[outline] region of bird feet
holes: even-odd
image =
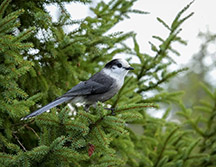
[[[87,112],[89,112],[89,109],[90,105],[85,105],[84,107],[84,111]]]
[[[105,108],[103,109],[110,110],[111,111],[111,115],[115,116],[116,115],[115,110],[115,108]]]

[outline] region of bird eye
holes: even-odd
[[[120,69],[122,66],[122,64],[118,63],[117,65]]]

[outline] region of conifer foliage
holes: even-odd
[[[36,102],[39,95],[36,95],[29,97],[27,93],[22,89],[20,87],[18,83],[19,78],[27,73],[32,68],[33,64],[32,62],[27,60],[23,57],[22,53],[26,51],[33,46],[32,43],[27,42],[23,42],[34,32],[34,28],[30,28],[25,30],[19,33],[17,27],[21,26],[17,20],[18,16],[22,14],[25,11],[21,9],[11,13],[6,16],[4,14],[10,1],[5,1],[1,3],[0,10],[0,63],[0,108],[1,113],[0,124],[0,130],[1,152],[10,153],[17,153],[23,149],[13,143],[20,142],[17,136],[17,131],[16,124],[20,121],[18,121],[22,115],[23,111],[30,111],[29,108],[31,106]]]
[[[91,11],[95,14],[91,17],[89,16],[81,20],[73,20],[65,8],[63,3],[74,2],[89,4],[90,0],[68,0],[56,1],[52,0],[26,1],[17,1],[3,0],[0,7],[0,116],[0,162],[2,166],[26,166],[42,166],[51,167],[55,166],[100,167],[123,166],[170,167],[211,166],[216,165],[215,154],[215,104],[216,94],[203,86],[212,101],[202,101],[200,106],[193,109],[188,109],[180,102],[181,92],[166,92],[162,85],[186,69],[180,69],[176,71],[167,70],[174,61],[170,55],[171,52],[179,55],[181,54],[170,45],[175,42],[186,43],[179,35],[182,23],[194,14],[192,13],[184,17],[182,16],[192,3],[188,4],[184,9],[179,12],[170,26],[158,17],[158,21],[169,31],[168,37],[164,39],[159,36],[152,36],[162,43],[158,46],[150,42],[150,46],[155,55],[151,55],[141,52],[134,32],[123,33],[119,31],[110,35],[109,30],[121,21],[128,18],[130,13],[145,14],[145,12],[131,9],[136,0],[112,0],[107,3],[101,1],[95,7],[91,7]],[[27,121],[19,121],[22,117],[56,98],[81,81],[88,79],[90,75],[102,68],[105,62],[109,61],[115,54],[127,54],[138,57],[140,63],[131,65],[136,68],[133,73],[126,78],[124,85],[117,95],[106,103],[115,108],[115,114],[105,109],[102,103],[98,103],[96,108],[90,108],[90,112],[85,112],[82,107],[75,106],[69,107],[62,105],[52,109],[50,113],[45,113]],[[172,110],[172,104],[179,104],[181,110],[177,113],[183,118],[183,123],[178,124],[167,120],[168,115]],[[54,3],[59,6],[60,14],[57,22],[53,22],[46,10],[45,5]],[[146,110],[151,109],[157,110],[163,102],[170,105],[161,119],[150,116]],[[193,119],[193,115],[196,110],[205,111],[208,119],[202,119],[201,115]],[[78,25],[77,28],[68,33],[64,32],[64,26]],[[123,42],[130,37],[134,42],[134,49],[128,46]],[[155,91],[153,96],[148,95],[148,91]]]

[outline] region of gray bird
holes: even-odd
[[[122,59],[113,59],[105,65],[105,67],[99,72],[98,72],[92,76],[89,80],[82,82],[81,82],[75,86],[63,95],[52,102],[37,110],[23,118],[20,120],[25,120],[32,117],[39,115],[48,110],[52,108],[65,102],[70,103],[84,103],[86,109],[91,105],[95,105],[98,101],[103,102],[107,101],[108,100],[114,96],[119,90],[122,86],[124,82],[124,79],[129,70],[135,69],[131,67],[126,60]]]

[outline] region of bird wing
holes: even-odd
[[[93,80],[87,80],[89,81],[82,82],[75,86],[67,92],[62,96],[60,97],[68,97],[79,96],[92,94],[91,95],[97,94],[101,94],[104,93],[108,91],[112,84],[113,83],[109,82],[105,84],[105,82],[100,83]]]

